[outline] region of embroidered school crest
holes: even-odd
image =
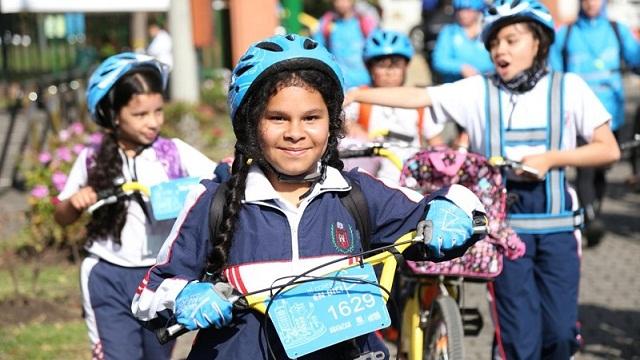
[[[331,225],[331,230],[330,230],[332,242],[337,250],[342,253],[351,253],[354,248],[354,241],[353,230],[351,226],[347,224],[346,227],[342,222],[337,222]]]

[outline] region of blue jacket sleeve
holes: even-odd
[[[640,71],[640,43],[634,36],[631,31],[629,27],[623,24],[618,23],[618,27],[621,40],[622,52],[623,57],[628,66],[634,68],[634,71]]]
[[[461,76],[461,70],[463,63],[455,55],[453,45],[453,38],[455,34],[455,25],[446,25],[439,34],[432,55],[432,64],[435,71],[442,75],[449,76]]]

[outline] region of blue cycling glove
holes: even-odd
[[[220,328],[229,323],[232,319],[233,299],[230,299],[231,291],[227,291],[227,288],[221,288],[219,285],[225,286],[232,290],[231,286],[225,283],[218,283],[214,288],[214,284],[207,282],[199,282],[195,281],[186,285],[176,298],[175,309],[175,314],[177,322],[183,325],[190,330],[194,330],[198,328],[206,328],[212,326],[216,328]]]
[[[462,246],[470,239],[473,234],[473,222],[471,218],[465,211],[449,200],[442,198],[436,198],[429,203],[429,209],[425,219],[432,222],[432,230],[431,237],[427,236],[425,238],[429,252],[437,258],[443,257],[445,252]]]

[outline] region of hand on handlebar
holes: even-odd
[[[233,295],[233,288],[227,283],[220,282],[215,284],[207,282],[199,282],[195,281],[189,283],[180,293],[176,299],[175,308],[176,321],[190,331],[200,328],[207,328],[211,326],[217,328],[221,328],[230,322],[232,318],[233,302],[238,299],[238,295]]]
[[[425,235],[425,243],[428,249],[428,252],[438,258],[442,258],[445,252],[462,247],[471,239],[474,232],[474,223],[471,217],[462,209],[449,200],[442,198],[436,198],[430,202],[428,211],[426,215],[426,220],[431,222],[431,236]]]
[[[539,155],[534,155],[525,157],[520,161],[515,161],[499,156],[494,156],[488,159],[490,165],[500,167],[507,167],[513,170],[516,175],[526,177],[535,180],[543,180],[550,166],[548,165],[544,154]]]
[[[88,208],[94,204],[98,201],[98,195],[91,186],[87,186],[82,188],[74,194],[69,198],[69,203],[78,211],[82,211]]]

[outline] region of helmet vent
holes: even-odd
[[[303,44],[303,48],[307,50],[311,50],[316,48],[318,45],[318,43],[308,38],[304,40]]]
[[[511,5],[511,7],[512,9],[516,7],[516,6],[520,4],[521,1],[519,0],[514,0]]]
[[[238,77],[240,76],[253,67],[253,65],[248,65],[240,68],[235,71],[235,76]]]
[[[381,45],[379,40],[376,38],[372,38],[372,41],[376,44],[374,45],[379,46]]]
[[[283,48],[279,45],[273,42],[261,42],[255,45],[258,48],[269,51],[278,52],[282,52]]]
[[[497,15],[498,13],[496,8],[494,7],[490,7],[492,8],[488,9],[488,13],[491,15]]]
[[[285,37],[286,39],[290,41],[294,41],[295,39],[295,37],[291,34],[287,34]]]
[[[240,62],[246,61],[251,59],[255,56],[252,54],[248,54],[244,56],[240,59]]]

